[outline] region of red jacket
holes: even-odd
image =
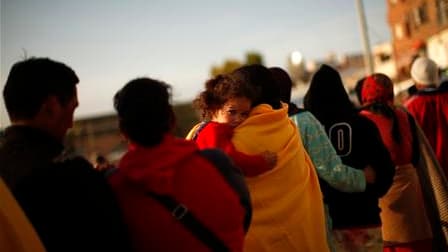
[[[194,139],[200,149],[211,148],[218,148],[224,151],[228,156],[232,158],[236,166],[240,168],[245,176],[250,177],[256,176],[265,172],[271,169],[268,165],[264,158],[260,155],[250,155],[237,151],[231,141],[233,134],[233,128],[227,124],[220,123],[214,122],[206,122],[206,125],[202,128],[199,129],[200,131],[196,133],[197,135],[195,139]]]
[[[421,127],[434,151],[441,166],[444,170],[446,176],[448,177],[448,87],[446,83],[444,86],[440,86],[437,90],[424,90],[419,92],[407,101],[405,105],[411,114],[415,117],[416,121]]]
[[[401,143],[396,143],[393,138],[392,133],[392,120],[383,115],[374,113],[370,111],[365,110],[361,111],[361,115],[365,116],[374,122],[379,130],[382,139],[384,144],[389,151],[391,158],[395,165],[403,165],[408,164],[412,162],[414,153],[413,152],[414,141],[413,136],[414,137],[407,113],[399,109],[394,109],[396,117],[398,121],[399,132],[401,137]]]
[[[177,220],[173,217],[169,211],[157,201],[146,193],[150,192],[170,196],[186,206],[195,217],[225,243],[231,251],[242,251],[244,237],[243,224],[244,211],[235,192],[211,163],[200,155],[196,145],[192,142],[166,135],[163,141],[160,145],[150,148],[146,148],[136,145],[130,145],[128,151],[123,157],[116,172],[109,177],[109,181],[116,194],[127,222],[131,238],[136,251],[208,251],[208,248]]]

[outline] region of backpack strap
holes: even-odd
[[[150,196],[156,200],[168,210],[175,219],[182,223],[184,227],[188,229],[194,236],[202,242],[212,251],[229,251],[226,245],[211,231],[198,220],[189,210],[184,204],[180,203],[172,197],[166,195],[162,195],[151,192],[145,193]]]
[[[252,208],[250,196],[248,188],[244,179],[244,175],[242,173],[240,169],[236,168],[228,157],[221,150],[217,149],[204,149],[199,152],[202,156],[209,160],[218,170],[225,180],[230,187],[235,191],[239,198],[241,206],[245,209],[244,225],[244,229],[247,233],[251,222],[252,216]]]
[[[198,127],[196,131],[194,133],[191,139],[191,140],[195,141],[197,138],[199,134],[203,129],[209,122],[210,121],[203,121]]]

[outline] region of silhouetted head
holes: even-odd
[[[276,85],[277,85],[280,90],[280,98],[283,102],[288,104],[288,115],[292,115],[297,113],[299,110],[295,104],[291,102],[291,95],[293,84],[293,83],[289,75],[286,71],[279,67],[271,67],[269,69],[272,75]]]
[[[114,107],[118,114],[120,129],[125,136],[130,140],[142,146],[149,147],[159,144],[162,140],[164,135],[174,127],[174,115],[170,101],[170,86],[160,81],[147,78],[139,78],[130,81],[120,90],[114,95]]]
[[[249,65],[238,68],[228,75],[238,83],[246,83],[254,87],[257,94],[258,94],[256,98],[253,103],[253,107],[260,104],[268,104],[272,106],[272,108],[277,109],[281,108],[280,95],[280,88],[276,85],[272,75],[268,68],[261,65]]]
[[[11,120],[30,119],[36,115],[45,101],[50,96],[55,96],[62,105],[67,105],[76,93],[76,85],[79,81],[74,71],[69,67],[62,63],[46,58],[31,58],[16,63],[12,66],[3,91],[3,95],[6,107]]]
[[[354,113],[354,107],[350,100],[342,82],[342,80],[338,72],[330,66],[323,64],[313,76],[308,90],[304,97],[304,108],[312,113],[324,125],[330,125],[334,122],[351,115]]]
[[[268,69],[271,71],[271,72],[273,76],[275,83],[280,89],[280,98],[283,102],[288,103],[290,102],[291,98],[291,92],[293,84],[291,79],[287,72],[281,68],[279,67],[272,67]]]
[[[72,127],[74,110],[78,105],[76,86],[79,80],[74,71],[69,67],[62,63],[46,58],[31,58],[15,63],[11,69],[3,91],[4,102],[12,124],[17,125],[26,125],[35,127],[45,131],[60,140],[65,136],[67,130]]]

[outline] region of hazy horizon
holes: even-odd
[[[113,94],[128,81],[136,77],[147,76],[163,80],[173,86],[173,102],[190,101],[202,88],[212,66],[231,58],[243,61],[246,52],[251,51],[259,52],[263,57],[266,65],[286,67],[288,55],[295,50],[301,51],[306,60],[324,58],[330,53],[340,54],[362,52],[362,46],[355,1],[335,0],[295,1],[291,0],[267,1],[190,1],[132,0],[128,1],[106,0],[87,1],[13,0],[1,0],[0,9],[1,30],[0,37],[0,53],[1,57],[0,78],[2,91],[10,66],[25,56],[48,57],[65,63],[74,69],[80,79],[78,90],[80,105],[75,114],[76,119],[113,112],[112,101]],[[386,1],[364,1],[371,45],[390,40],[390,32],[386,22]],[[0,104],[0,127],[5,126],[8,122],[2,98]]]

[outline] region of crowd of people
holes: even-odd
[[[100,156],[94,165],[82,157],[64,152],[64,135],[73,124],[73,115],[78,103],[76,84],[80,81],[73,69],[63,63],[46,58],[31,58],[16,62],[10,71],[2,94],[11,123],[0,136],[0,251],[261,251],[334,251],[360,252],[364,251],[407,252],[448,251],[448,82],[441,81],[437,65],[430,59],[422,57],[415,60],[410,70],[416,90],[403,106],[396,106],[392,80],[384,74],[376,73],[361,78],[356,88],[360,106],[355,106],[349,98],[339,72],[331,66],[323,64],[313,75],[302,108],[291,102],[292,81],[287,72],[279,67],[248,65],[205,81],[204,89],[192,103],[202,117],[183,140],[173,134],[176,120],[170,100],[171,86],[165,82],[146,77],[131,80],[118,90],[112,100],[118,117],[120,131],[128,144],[128,149],[115,166]]]

